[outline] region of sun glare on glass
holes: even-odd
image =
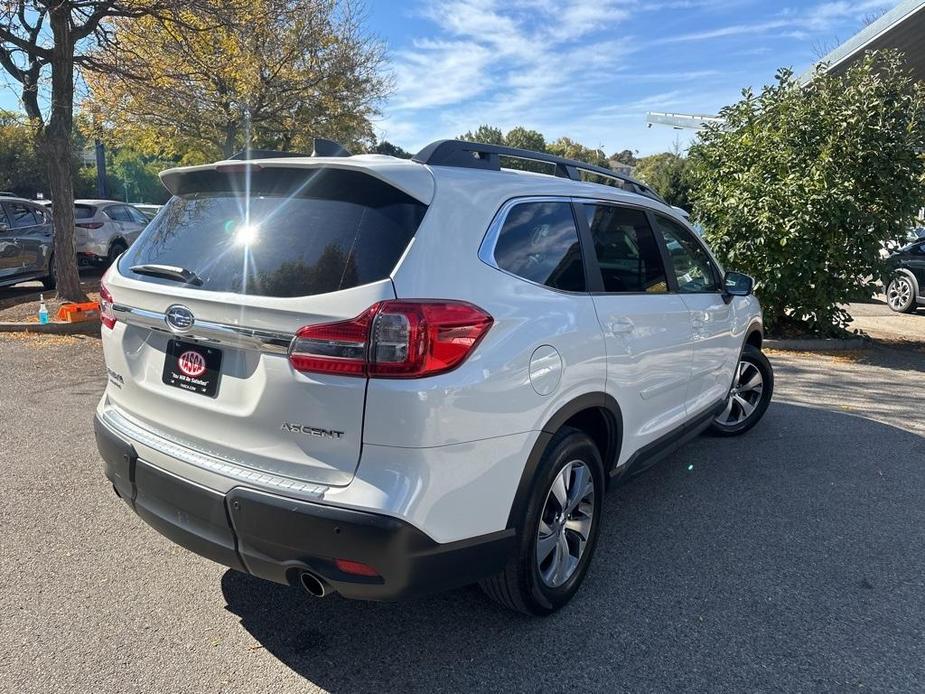
[[[245,223],[238,227],[235,233],[235,242],[240,245],[248,246],[252,245],[257,241],[259,233],[259,226],[254,224],[249,224]]]

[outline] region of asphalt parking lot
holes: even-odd
[[[309,599],[300,591],[252,579],[190,554],[157,535],[112,494],[97,458],[90,418],[104,384],[100,343],[95,339],[0,336],[0,471],[0,586],[0,690],[5,692],[432,691],[924,691],[925,683],[925,350],[878,349],[841,356],[773,354],[778,393],[764,421],[743,439],[698,439],[653,470],[607,496],[600,550],[576,603],[546,620],[533,620],[498,609],[474,587],[406,603],[381,604]]]

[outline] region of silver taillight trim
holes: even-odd
[[[113,304],[112,309],[116,320],[125,324],[143,327],[186,339],[220,345],[253,349],[274,354],[287,355],[295,333],[273,331],[195,319],[194,323],[188,330],[181,332],[172,329],[167,325],[165,313],[119,304]]]

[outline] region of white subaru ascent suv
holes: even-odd
[[[334,143],[318,140],[312,157],[259,152],[209,165],[172,169],[160,174],[173,199],[103,278],[101,318],[108,382],[94,421],[99,449],[115,491],[147,523],[178,544],[229,567],[321,596],[334,592],[350,598],[388,600],[480,582],[492,599],[535,616],[552,612],[573,598],[589,568],[602,522],[602,498],[609,483],[643,469],[707,428],[718,435],[742,434],[760,421],[773,394],[773,372],[762,352],[762,315],[748,276],[724,271],[682,216],[644,185],[607,169],[523,150],[457,141],[434,142],[409,161],[381,155],[351,156]]]

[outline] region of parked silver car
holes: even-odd
[[[75,205],[76,248],[79,263],[86,265],[109,265],[132,244],[148,223],[148,218],[134,206],[116,201],[100,200],[76,200]]]
[[[7,286],[30,280],[41,279],[46,288],[53,288],[55,284],[53,256],[53,229],[51,216],[48,210],[28,200],[3,195],[0,199],[0,286]]]

